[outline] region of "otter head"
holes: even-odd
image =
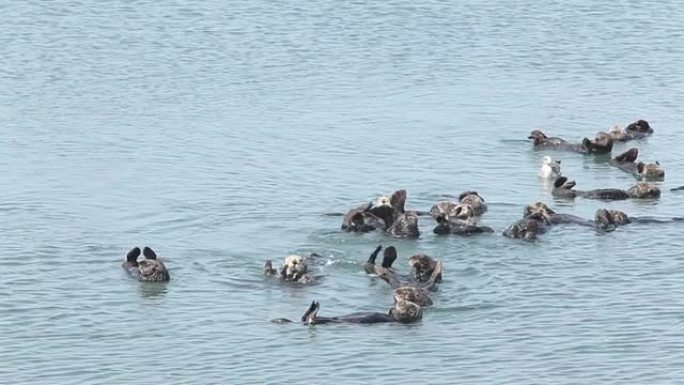
[[[409,265],[411,266],[412,272],[414,276],[417,281],[426,282],[430,279],[437,265],[437,261],[427,255],[423,254],[416,254],[409,258]]]
[[[305,276],[308,270],[308,262],[306,258],[302,256],[296,255],[288,255],[285,259],[280,273],[282,279],[292,281],[297,281],[301,278]]]
[[[660,189],[656,186],[652,184],[645,182],[640,182],[633,186],[627,191],[630,196],[634,198],[656,198],[660,197],[661,193]]]
[[[538,145],[544,142],[544,140],[548,139],[548,137],[540,130],[533,130],[527,138],[533,140],[533,145]]]
[[[503,234],[511,238],[521,239],[534,240],[538,234],[542,232],[542,227],[547,221],[542,213],[533,213],[524,219],[513,224]]]
[[[613,222],[617,225],[623,225],[631,223],[631,221],[626,213],[623,212],[618,210],[609,210],[609,212]]]
[[[455,207],[449,212],[448,216],[456,218],[462,220],[466,220],[471,218],[475,216],[475,211],[471,205],[467,203],[461,203]]]
[[[465,203],[476,204],[482,204],[486,201],[479,195],[479,193],[475,191],[467,191],[461,193],[458,198],[459,202]]]
[[[404,301],[411,302],[423,307],[434,305],[426,289],[416,287],[406,286],[398,288],[393,291],[393,296],[395,304]]]
[[[626,130],[634,132],[649,134],[653,133],[653,130],[648,122],[644,120],[640,119],[630,124],[626,127]]]
[[[408,301],[398,301],[394,306],[389,312],[389,315],[393,317],[397,321],[401,323],[408,323],[417,321],[422,319],[422,308],[415,303]]]
[[[594,221],[596,225],[599,230],[607,231],[611,231],[615,230],[617,224],[614,221],[614,219],[610,211],[605,209],[598,209],[595,214]]]
[[[563,189],[570,190],[575,187],[576,183],[575,181],[562,176],[562,177],[557,178],[555,182],[554,183],[554,187],[557,189]]]
[[[665,175],[664,169],[660,165],[660,163],[656,161],[655,163],[646,164],[640,161],[637,165],[637,173],[640,178],[647,179],[663,179]]]
[[[609,153],[612,151],[613,143],[613,139],[608,133],[602,132],[598,132],[594,140],[590,140],[586,138],[583,139],[583,144],[587,149],[591,153]]]
[[[531,215],[537,213],[541,213],[546,216],[556,214],[556,212],[551,209],[548,205],[543,202],[538,201],[534,203],[527,206],[524,210],[524,214],[523,218]]]
[[[138,263],[141,276],[140,280],[147,281],[165,281],[169,280],[169,275],[164,265],[159,261],[155,259],[144,259]]]
[[[618,125],[613,126],[608,132],[609,135],[615,140],[624,140],[627,138],[627,134],[624,128]]]
[[[369,211],[374,215],[380,218],[386,222],[386,226],[390,226],[394,211],[391,202],[391,197],[384,195],[382,195],[375,200],[371,205]]]

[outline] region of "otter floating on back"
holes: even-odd
[[[394,305],[387,313],[371,312],[363,312],[331,317],[321,317],[317,315],[320,308],[319,302],[313,301],[310,306],[301,318],[301,322],[306,325],[315,325],[335,323],[364,324],[371,324],[392,322],[407,323],[417,322],[422,319],[422,307],[410,301],[397,301]],[[289,323],[293,321],[286,319],[278,319],[271,322],[284,323]]]
[[[303,283],[312,283],[317,279],[308,273],[308,260],[306,257],[298,255],[289,255],[285,257],[280,270],[277,270],[273,267],[271,259],[266,261],[264,267],[264,274],[267,276],[275,276],[284,281]]]
[[[595,139],[591,140],[585,137],[580,144],[571,143],[563,139],[556,137],[548,137],[545,133],[540,130],[533,130],[527,138],[532,140],[534,148],[541,148],[550,149],[573,152],[587,154],[604,154],[612,152],[613,141],[609,134],[602,132],[597,133]]]
[[[636,162],[639,152],[638,148],[632,148],[610,160],[610,164],[626,172],[630,173],[640,180],[663,180],[665,176],[665,172],[658,162],[652,163]]]
[[[660,189],[656,186],[646,182],[640,182],[626,190],[614,188],[595,189],[586,191],[576,190],[574,188],[576,184],[573,180],[570,180],[566,177],[561,177],[556,180],[552,193],[553,197],[564,198],[569,198],[582,197],[587,199],[610,200],[623,200],[631,198],[638,199],[645,199],[658,198],[661,193]]]
[[[648,122],[644,120],[639,120],[632,123],[627,126],[628,127],[623,128],[619,126],[615,126],[608,131],[608,133],[614,141],[626,141],[645,138],[653,134],[654,130],[653,130]]]
[[[141,251],[139,247],[135,247],[127,253],[126,259],[122,264],[122,266],[132,278],[140,281],[155,282],[170,281],[170,276],[164,264],[158,259],[156,253],[150,248],[146,246],[143,250],[143,254],[145,259],[141,261],[137,261],[137,259],[140,255]]]

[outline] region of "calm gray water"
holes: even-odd
[[[597,207],[618,208],[632,215],[684,215],[684,195],[666,191],[658,202],[555,202],[535,174],[544,153],[533,151],[525,138],[534,127],[574,140],[643,117],[657,130],[652,138],[636,143],[644,160],[660,160],[668,174],[663,189],[684,185],[681,120],[684,115],[684,9],[678,1],[649,2],[425,1],[342,2],[325,0],[312,3],[292,1],[219,2],[37,1],[0,3],[0,167],[3,183],[0,216],[0,383],[5,384],[181,384],[248,383],[671,384],[684,382],[684,279],[681,226],[625,227],[603,236],[578,228],[555,228],[535,244],[505,239],[499,233],[520,216],[524,205],[542,199],[561,212],[591,217]],[[427,219],[421,221],[422,237],[416,241],[392,240],[380,234],[354,235],[339,232],[340,218],[321,214],[342,211],[398,188],[407,188],[409,208],[426,209],[444,195],[476,188],[490,204],[482,223],[497,229],[497,235],[463,238],[436,238]],[[377,244],[397,245],[402,269],[411,253],[422,251],[444,260],[445,279],[421,323],[410,325],[276,325],[268,321],[279,317],[298,318],[314,298],[322,303],[321,316],[357,311],[386,311],[391,305],[391,291],[385,283],[364,275],[361,263]],[[313,251],[326,257],[312,268],[327,277],[311,287],[288,287],[261,277],[264,259]],[[563,160],[564,172],[584,188],[629,187],[634,178],[608,166],[604,159],[571,154],[551,154]],[[165,261],[173,280],[167,284],[142,284],[128,279],[119,265],[125,253],[134,245],[151,245]]]

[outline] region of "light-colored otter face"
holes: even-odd
[[[661,193],[660,189],[656,186],[647,182],[640,182],[628,190],[629,195],[635,198],[656,198],[660,197]]]
[[[390,311],[390,315],[399,322],[404,323],[408,323],[417,321],[422,319],[422,307],[417,304],[413,302],[407,301],[398,301]]]
[[[375,201],[373,206],[376,207],[386,206],[391,207],[391,199],[389,196],[385,195],[380,195]]]
[[[428,281],[432,275],[434,271],[437,264],[437,261],[427,255],[423,254],[418,254],[409,258],[409,264],[416,280],[424,282]]]
[[[428,293],[425,289],[414,287],[405,286],[395,289],[393,292],[393,296],[395,303],[406,301],[414,303],[422,307],[431,306],[433,303]]]
[[[524,217],[537,213],[540,213],[546,216],[556,214],[546,203],[539,201],[534,203],[527,206],[524,211]]]
[[[164,265],[161,261],[153,259],[144,259],[138,263],[141,276],[140,280],[147,281],[152,281],[156,282],[165,281],[169,280],[169,275]]]
[[[471,205],[467,203],[461,203],[456,206],[449,212],[448,217],[451,218],[456,218],[462,220],[466,220],[472,218],[476,216],[475,211]]]
[[[630,222],[629,218],[627,214],[621,211],[617,210],[609,210],[610,215],[613,221],[616,225],[622,225],[630,223]]]
[[[626,129],[618,125],[613,126],[608,132],[608,136],[609,135],[615,140],[625,140],[627,137]]]
[[[281,269],[281,278],[286,280],[297,281],[306,275],[308,270],[308,262],[306,258],[302,256],[296,255],[290,255],[285,257],[283,265]]]
[[[603,132],[599,132],[591,143],[591,148],[592,152],[604,153],[608,153],[612,151],[613,143],[613,138],[607,133]]]
[[[665,177],[665,173],[664,169],[660,165],[657,161],[653,163],[646,164],[640,161],[637,165],[637,173],[640,178],[647,179],[662,179]]]

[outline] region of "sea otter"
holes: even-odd
[[[619,168],[622,170],[632,174],[639,180],[663,180],[666,175],[659,162],[651,163],[636,162],[639,152],[638,148],[632,148],[627,151],[612,159],[609,163],[614,166]]]
[[[651,135],[654,131],[648,122],[644,120],[639,120],[630,124],[625,128],[619,127],[621,126],[616,126],[609,130],[608,133],[614,141],[627,141],[637,139],[641,139]]]
[[[542,202],[536,202],[527,206],[524,211],[524,217],[534,214],[542,214],[549,225],[566,224],[574,224],[608,232],[615,230],[615,225],[610,220],[601,220],[601,218],[595,217],[599,220],[590,220],[582,218],[581,217],[569,214],[561,214],[557,213],[544,203]]]
[[[383,230],[388,234],[398,238],[418,238],[420,234],[418,226],[418,213],[414,211],[405,211],[406,194],[406,190],[402,190],[395,191],[389,199],[389,203],[384,201],[380,204],[375,205],[370,211],[374,215],[382,219],[385,225]]]
[[[542,213],[535,213],[517,221],[511,225],[503,232],[503,235],[510,238],[532,240],[536,240],[537,236],[546,232],[549,224],[545,217]]]
[[[384,280],[394,289],[393,294],[395,301],[401,300],[405,300],[413,302],[421,306],[429,306],[433,303],[428,292],[436,290],[436,283],[440,282],[442,278],[442,265],[440,261],[436,261],[430,257],[424,254],[419,254],[412,256],[409,260],[412,270],[412,274],[407,276],[399,274],[392,268],[392,264],[396,258],[396,250],[392,245],[385,250],[383,261],[380,266],[375,265],[375,260],[382,246],[378,246],[371,255],[364,265],[365,271],[370,274],[375,274],[379,277]]]
[[[389,322],[410,323],[418,321],[422,319],[422,307],[410,301],[397,301],[388,313],[370,312],[354,313],[346,315],[330,317],[319,317],[317,314],[320,308],[320,304],[314,300],[310,306],[301,318],[301,321],[306,325],[313,325],[335,323],[367,324],[384,323]],[[285,319],[278,319],[271,322],[284,323],[288,323],[292,321]]]
[[[141,261],[136,260],[140,256],[141,252],[139,247],[135,247],[127,253],[126,259],[123,263],[122,266],[132,278],[140,281],[155,282],[170,281],[170,275],[163,262],[157,259],[156,253],[150,247],[144,247],[143,252],[145,259]]]
[[[556,137],[549,137],[540,130],[533,130],[527,138],[533,140],[533,146],[536,148],[543,148],[588,154],[603,154],[612,152],[613,141],[607,133],[599,131],[593,141],[585,137],[580,144],[570,143],[563,139]]]
[[[433,230],[434,234],[443,235],[451,234],[458,235],[469,235],[487,233],[492,233],[495,231],[487,226],[480,226],[469,224],[462,220],[447,217],[446,214],[435,218],[438,224]]]
[[[574,181],[570,180],[566,177],[559,177],[553,185],[552,196],[562,198],[574,198],[578,196],[588,199],[609,200],[623,200],[631,198],[640,199],[658,198],[661,193],[660,189],[656,186],[646,182],[640,182],[626,190],[611,188],[597,189],[584,191],[572,189],[576,186]]]
[[[282,280],[285,281],[301,283],[312,283],[317,279],[308,273],[308,261],[306,257],[295,255],[287,255],[285,258],[282,266],[279,271],[274,268],[270,260],[266,260],[264,267],[264,274],[267,276],[276,276]]]
[[[663,218],[647,216],[643,217],[637,217],[629,216],[624,212],[617,210],[598,209],[595,215],[596,221],[600,221],[612,223],[617,226],[620,226],[633,223],[644,224],[663,224],[684,221],[684,217],[679,217]]]
[[[374,202],[370,202],[370,203],[362,205],[356,208],[350,210],[344,215],[341,229],[348,232],[370,232],[375,230],[384,228],[384,221],[376,216],[371,211],[374,206]]]

